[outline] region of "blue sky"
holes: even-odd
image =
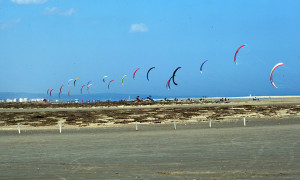
[[[81,86],[92,80],[91,93],[135,93],[159,95],[194,96],[206,96],[277,95],[299,95],[300,87],[299,73],[300,61],[299,43],[300,39],[300,1],[294,0],[252,0],[247,1],[229,0],[225,1],[215,0],[195,0],[153,1],[141,0],[123,1],[109,0],[105,1],[81,0],[0,0],[0,59],[1,65],[0,78],[0,92],[15,92],[46,93],[48,88],[52,88],[58,93],[60,85],[65,84],[64,95],[71,87],[74,94],[79,94]],[[176,81],[178,86],[171,84],[171,90],[166,90],[166,82],[178,66],[183,67],[176,73]],[[271,69],[279,62],[286,64],[276,69],[273,78],[278,90],[271,85],[269,77]],[[109,90],[101,78],[105,75],[109,76],[106,81],[114,80]],[[235,51],[243,44],[248,44],[238,52],[236,65],[233,59]],[[68,80],[78,78],[76,87],[68,86]],[[153,66],[157,67],[150,72],[150,82],[146,78],[147,70]],[[209,60],[204,66],[202,75],[199,69],[204,60]],[[131,78],[136,68],[141,68],[136,75],[136,79]],[[124,74],[127,76],[122,87],[121,80]]]

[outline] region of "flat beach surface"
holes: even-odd
[[[158,115],[151,111],[157,107],[168,106],[164,109],[173,110],[176,115],[169,118],[151,118],[157,122],[141,121],[138,125],[138,131],[136,131],[134,119],[123,117],[126,123],[119,123],[121,118],[117,121],[111,118],[114,123],[96,122],[98,119],[91,118],[97,123],[89,126],[82,126],[82,121],[70,125],[63,123],[62,134],[59,133],[57,122],[65,122],[69,116],[63,116],[52,125],[35,124],[31,121],[26,125],[22,126],[25,117],[32,115],[32,110],[36,113],[42,113],[42,118],[37,118],[39,121],[48,118],[47,114],[49,107],[35,108],[1,108],[1,114],[16,113],[8,117],[2,115],[3,124],[0,128],[0,179],[300,179],[300,132],[299,99],[277,100],[263,100],[259,102],[242,101],[225,103],[184,104],[144,105],[137,105],[139,111],[135,112],[132,106],[127,107],[124,116],[136,116],[137,112],[141,111],[144,118],[142,109],[147,109],[147,114]],[[83,113],[87,116],[91,111],[94,116],[103,115],[100,107],[93,107],[97,111],[85,109],[75,113]],[[16,124],[10,124],[9,120],[25,112],[29,113],[14,121],[14,123],[21,122],[21,134],[18,133]],[[115,109],[113,111],[124,110],[124,106],[106,107]],[[195,112],[204,112],[204,109],[209,109],[204,117]],[[190,108],[195,108],[190,116],[185,114]],[[208,119],[212,118],[212,128],[209,128]],[[248,117],[244,128],[242,117]],[[173,124],[174,119],[177,125],[175,131]],[[75,109],[70,107],[62,110],[67,113],[67,109]],[[220,111],[219,115],[215,113]]]

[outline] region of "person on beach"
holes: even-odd
[[[136,99],[139,103],[141,100],[140,101],[139,96],[137,96]]]

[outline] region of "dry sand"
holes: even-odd
[[[300,179],[300,132],[300,98],[292,98],[267,99],[258,101],[241,100],[226,102],[176,102],[121,104],[91,104],[86,107],[71,107],[75,105],[65,105],[68,107],[58,107],[41,104],[29,105],[19,104],[14,107],[0,107],[1,120],[0,135],[0,179],[287,179]],[[63,122],[62,134],[59,133],[57,122]],[[135,131],[135,120],[139,120],[139,131]],[[247,117],[247,126],[243,127],[242,117]],[[21,123],[21,135],[17,131],[17,123]],[[208,128],[208,119],[212,119],[212,128]],[[177,128],[175,131],[172,123],[175,119],[177,123]]]
[[[213,128],[208,128],[207,122],[185,124],[177,124],[177,131],[167,124],[160,124],[140,125],[139,131],[135,131],[134,126],[130,125],[119,127],[84,128],[62,130],[62,134],[58,134],[58,130],[25,130],[20,135],[15,131],[0,131],[0,179],[287,179],[300,179],[300,142],[300,128],[299,119],[267,119],[257,121],[248,121],[248,127],[243,127],[241,123],[213,122]]]

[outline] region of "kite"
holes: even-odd
[[[109,77],[107,76],[103,76],[102,82],[103,81],[105,84],[105,78]]]
[[[149,82],[149,72],[156,67],[152,67],[148,70],[147,75],[147,79]]]
[[[68,86],[71,80],[72,81],[75,79],[69,79],[68,82]]]
[[[64,86],[63,84],[60,88],[59,97],[60,99],[60,94],[62,93],[62,89]]]
[[[47,91],[47,96],[48,94],[48,93],[51,88],[50,87]]]
[[[50,92],[50,97],[52,95],[52,91],[55,89],[51,89]]]
[[[64,86],[63,84],[60,88],[60,93],[62,93],[62,89]]]
[[[88,87],[89,85],[92,81],[89,81],[87,84]]]
[[[135,78],[135,76],[136,72],[141,68],[137,68],[134,72],[133,77],[134,80]]]
[[[175,76],[176,72],[182,67],[178,67],[178,69],[177,67],[173,73],[172,79],[174,84],[177,85],[178,85],[175,81]]]
[[[202,73],[202,71],[203,65],[209,60],[207,60],[203,62],[200,68],[200,72]]]
[[[128,75],[124,75],[122,78],[122,84],[123,86],[123,82],[124,78]]]
[[[92,86],[92,84],[88,84],[90,85],[87,85],[87,89],[88,93],[90,93],[89,90],[90,86]]]
[[[81,88],[81,93],[82,95],[82,91],[83,87],[87,86],[85,85],[84,84]]]
[[[237,54],[241,48],[246,46],[248,45],[243,45],[239,47],[235,53],[234,57],[234,61],[236,65],[237,64],[236,59]]]
[[[76,87],[75,82],[76,84],[76,81],[80,78],[76,78],[74,81],[74,87]]]
[[[170,82],[172,78],[172,76],[167,82],[166,87],[168,90],[171,89],[170,86]]]
[[[69,89],[68,94],[69,97],[72,97],[70,95],[70,91],[73,89]]]
[[[276,88],[279,88],[274,84],[273,79],[273,74],[274,70],[280,66],[285,65],[283,63],[279,63],[275,65],[272,70],[270,74],[270,81],[272,85]]]
[[[108,90],[110,87],[111,82],[115,81],[113,80],[111,80],[108,85]]]

